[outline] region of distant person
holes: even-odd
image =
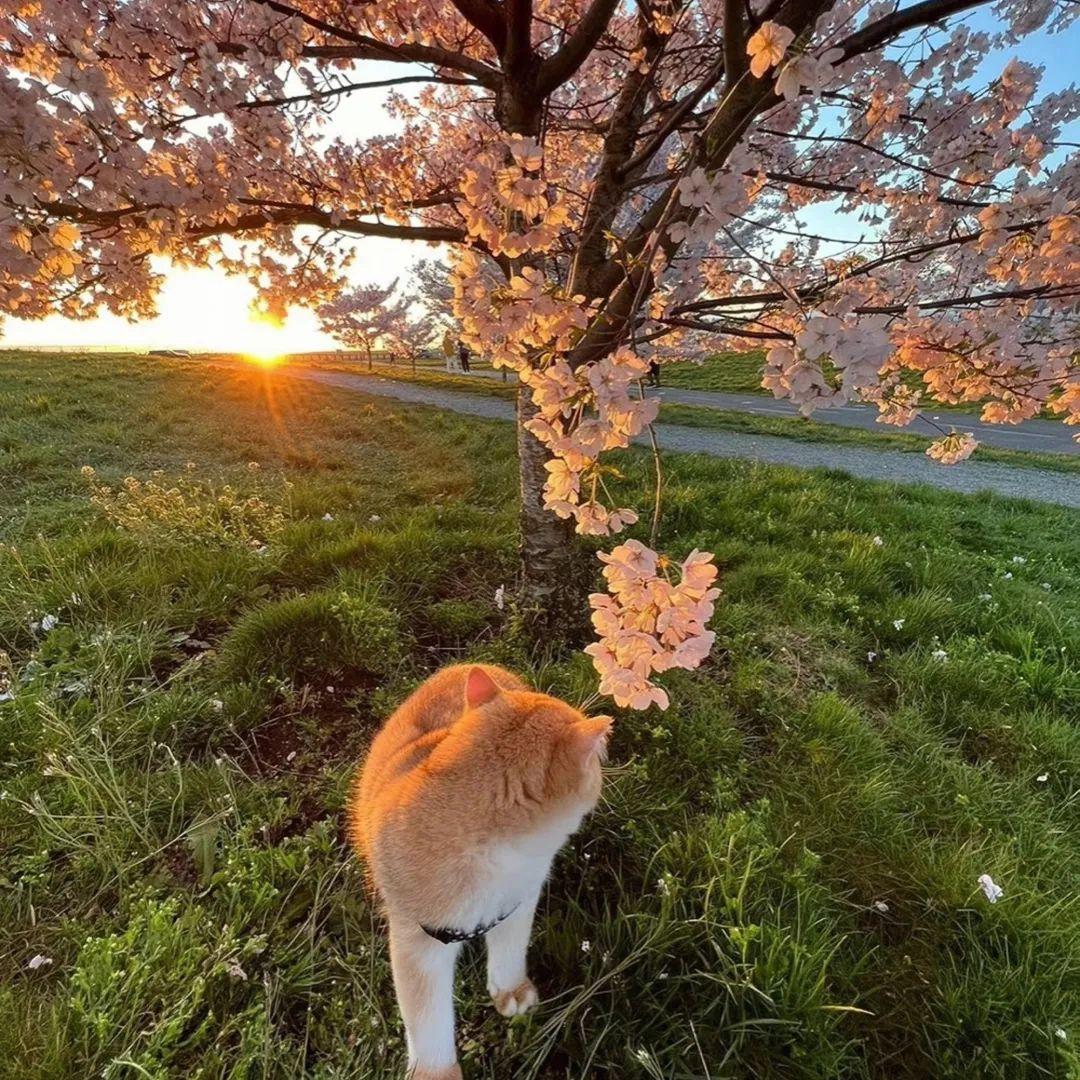
[[[470,362],[469,351],[467,347],[464,343],[459,343],[459,361],[462,372],[466,373],[470,373]]]
[[[454,360],[455,349],[453,336],[448,329],[444,334],[442,340],[442,350],[445,362],[445,369],[447,373],[452,373],[455,371]]]
[[[652,359],[649,363],[648,374],[648,379],[649,385],[658,388],[660,387],[660,364],[656,361]]]

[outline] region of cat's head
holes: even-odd
[[[466,679],[465,708],[475,747],[489,765],[491,784],[507,792],[507,798],[534,816],[591,810],[599,798],[602,780],[601,767],[613,721],[609,716],[588,716],[555,697],[529,690],[507,689],[499,686],[483,667],[472,667]]]

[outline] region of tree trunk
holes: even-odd
[[[539,412],[532,401],[529,388],[522,382],[517,390],[517,440],[519,464],[521,510],[520,515],[522,580],[520,597],[526,620],[538,628],[556,631],[562,635],[583,625],[585,610],[583,599],[583,568],[576,542],[572,520],[562,520],[543,506],[543,487],[547,477],[545,465],[550,456],[545,448],[523,425]]]

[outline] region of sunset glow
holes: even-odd
[[[136,351],[160,347],[251,354],[259,357],[339,348],[337,341],[322,332],[314,312],[294,307],[282,325],[269,324],[250,312],[255,292],[247,281],[208,269],[167,269],[167,279],[158,301],[158,317],[135,324],[107,313],[84,323],[57,317],[33,322],[11,318],[3,325],[2,340],[6,346],[125,347]]]

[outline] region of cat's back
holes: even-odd
[[[417,771],[465,710],[465,695],[468,673],[477,667],[482,668],[499,687],[509,690],[525,689],[525,684],[509,671],[494,665],[463,664],[445,667],[426,680],[394,711],[374,738],[355,782],[350,805],[350,829],[354,842],[363,852],[368,850],[374,815],[381,805],[395,790],[400,789],[402,780]]]

